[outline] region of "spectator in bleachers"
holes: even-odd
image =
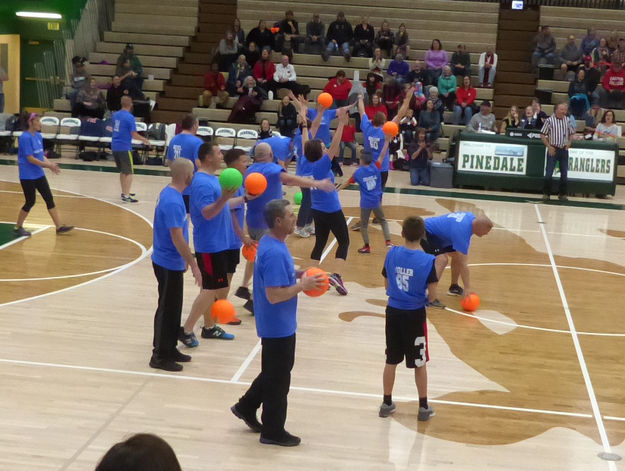
[[[246,78],[252,74],[252,70],[246,59],[246,55],[240,55],[237,61],[232,66],[229,72],[226,88],[230,96],[237,96]]]
[[[388,120],[388,110],[386,106],[382,101],[382,95],[381,91],[377,91],[372,94],[368,95],[369,99],[365,107],[365,113],[370,120],[372,120],[376,113],[379,112],[383,113],[386,119]]]
[[[382,82],[379,77],[374,72],[369,72],[367,75],[366,80],[363,84],[366,93],[369,101],[371,100],[371,98],[377,91],[382,89]]]
[[[139,81],[143,82],[138,76],[132,69],[129,59],[125,59],[116,69],[116,73],[120,78],[123,87],[128,90],[131,95],[133,95],[141,91],[141,87],[139,85]]]
[[[613,30],[607,38],[607,46],[609,50],[610,54],[612,54],[617,48],[618,47],[619,35],[618,31],[614,30]]]
[[[376,47],[373,52],[373,57],[369,59],[369,71],[374,73],[381,80],[383,80],[384,76],[383,72],[386,67],[386,61],[382,55],[382,52],[380,48]]]
[[[275,38],[276,48],[280,52],[287,53],[291,51],[298,52],[299,50],[299,45],[303,39],[300,34],[298,23],[294,18],[294,14],[292,10],[285,11],[285,18],[279,22],[278,27],[279,27],[279,31]]]
[[[353,54],[357,57],[372,57],[373,50],[372,49],[375,36],[374,29],[368,22],[368,18],[362,15],[361,21],[354,29],[354,41]]]
[[[382,23],[381,28],[379,29],[375,38],[375,42],[376,46],[386,53],[388,58],[394,57],[392,55],[394,43],[394,34],[391,30],[388,22],[385,19]]]
[[[284,54],[281,59],[281,63],[277,64],[273,77],[273,89],[276,90],[283,88],[290,90],[296,90],[299,86],[296,81],[296,73],[294,67],[290,63],[288,55]]]
[[[239,45],[242,46],[245,44],[245,35],[244,31],[241,26],[241,23],[239,18],[235,18],[233,22],[232,30],[235,37]]]
[[[596,69],[603,73],[609,68],[611,63],[610,56],[610,52],[607,46],[607,41],[605,38],[601,38],[598,46],[593,49],[590,56],[591,60],[590,64],[592,68]]]
[[[230,29],[225,33],[225,37],[221,39],[218,46],[219,60],[219,70],[224,71],[228,71],[234,62],[238,59],[239,53],[239,44],[234,34]]]
[[[312,21],[308,22],[306,26],[306,36],[305,40],[306,50],[305,52],[309,53],[313,52],[313,48],[318,49],[317,53],[322,53],[325,49],[325,25],[320,21],[320,17],[318,13],[314,13]]]
[[[498,55],[494,51],[493,46],[488,46],[486,52],[483,52],[480,56],[478,65],[479,83],[480,87],[489,88],[493,87],[496,71],[498,59]]]
[[[484,99],[480,106],[480,112],[474,115],[471,119],[466,129],[469,131],[477,132],[490,131],[495,132],[496,130],[495,126],[496,122],[495,115],[490,111],[492,110],[490,101]]]
[[[538,98],[533,98],[531,103],[533,114],[532,118],[533,120],[533,129],[542,129],[544,122],[548,119],[548,115],[542,110],[542,106]]]
[[[621,38],[618,42],[617,49],[611,53],[611,64],[618,62],[623,67],[625,67],[625,39]]]
[[[406,85],[414,87],[414,96],[412,102],[411,100],[410,108],[416,112],[420,111],[424,104],[426,100],[422,84],[419,80],[415,82],[408,82],[404,85]]]
[[[588,111],[584,114],[583,118],[585,125],[584,134],[586,139],[591,139],[596,129],[602,118],[601,113],[601,108],[598,103],[594,103]]]
[[[392,77],[396,79],[400,84],[406,81],[408,75],[410,71],[410,67],[401,54],[397,54],[394,59],[389,65],[387,70],[387,74]]]
[[[347,21],[343,12],[339,12],[335,21],[330,24],[326,37],[327,47],[321,56],[325,62],[329,59],[330,54],[342,54],[347,62],[351,59],[350,48],[350,43],[353,38],[353,33],[352,26]]]
[[[435,86],[431,86],[428,90],[428,99],[433,100],[434,108],[438,113],[442,122],[444,118],[445,105],[443,101],[440,97],[438,88]]]
[[[590,55],[595,48],[599,46],[600,39],[597,35],[596,30],[592,28],[587,28],[587,35],[583,39],[581,44],[581,48],[584,55]]]
[[[438,91],[446,107],[449,111],[453,111],[454,104],[456,99],[457,81],[456,77],[452,73],[451,67],[447,65],[443,67],[443,72],[438,81]]]
[[[427,139],[434,144],[440,135],[442,118],[439,113],[435,108],[434,101],[431,99],[427,99],[425,107],[420,113],[419,118],[419,124],[421,128],[425,129]]]
[[[251,41],[244,50],[244,56],[249,67],[253,68],[259,59],[261,54],[255,42]]]
[[[134,73],[134,79],[136,86],[138,90],[142,90],[143,80],[144,80],[143,73],[143,68],[142,64],[140,60],[134,53],[134,46],[131,44],[126,44],[123,52],[118,58],[117,62],[117,66],[118,70],[126,61],[129,61],[130,68]],[[118,73],[120,76],[123,75]]]
[[[260,61],[259,59],[253,67],[253,75],[259,87],[263,88],[267,95],[271,90],[273,95],[272,86],[273,78],[275,71],[275,66],[270,57],[270,48],[266,47],[262,50]]]
[[[519,128],[524,129],[541,129],[541,127],[536,128],[534,117],[534,111],[532,106],[528,105],[525,109],[524,117],[520,121]]]
[[[543,59],[548,64],[554,64],[555,60],[556,47],[556,43],[555,39],[551,33],[549,26],[542,26],[539,33],[534,37],[534,51],[532,55],[532,66],[537,67]]]
[[[87,71],[86,66],[86,58],[78,56],[74,56],[72,59],[72,64],[71,87],[72,87],[67,96],[70,101],[71,108],[74,109],[76,105],[76,99],[79,92],[89,84],[90,76]]]
[[[401,23],[399,26],[397,34],[395,35],[394,42],[393,55],[396,55],[398,53],[402,54],[405,59],[409,61],[410,51],[409,37],[408,35],[405,24]]]
[[[596,128],[593,136],[593,140],[610,141],[616,141],[617,138],[621,137],[621,128],[616,124],[616,120],[614,110],[608,109],[604,113],[600,123],[598,124]]]
[[[426,186],[430,186],[430,168],[433,157],[432,146],[426,129],[420,127],[416,133],[417,137],[415,141],[408,146],[410,178],[411,185],[417,185],[421,184]]]
[[[256,44],[256,48],[262,51],[267,47],[274,50],[274,36],[272,32],[267,28],[265,20],[260,20],[258,26],[252,29],[248,34],[246,40],[248,47],[251,42],[253,42]]]
[[[350,80],[346,78],[346,73],[342,70],[338,70],[335,77],[331,78],[325,86],[323,91],[329,93],[334,98],[334,105],[338,108],[348,104],[348,97],[352,88],[352,84]]]
[[[403,148],[407,147],[410,143],[415,141],[415,133],[418,127],[418,122],[415,116],[414,108],[408,108],[404,117],[400,120],[399,124],[400,132],[402,143]]]
[[[501,123],[499,133],[504,135],[508,127],[512,129],[521,127],[521,121],[519,115],[517,106],[513,105],[510,108],[507,114]],[[530,108],[530,115],[531,113],[531,106]]]
[[[459,44],[457,51],[452,54],[451,63],[452,67],[453,67],[452,71],[455,76],[462,76],[462,77],[471,75],[471,59],[470,55],[466,50],[466,46],[463,44]]]
[[[625,71],[619,62],[614,62],[604,76],[602,82],[602,90],[599,90],[600,102],[601,106],[605,108],[612,108],[623,109],[623,100],[625,97]]]
[[[78,93],[75,114],[79,117],[89,117],[103,119],[106,106],[106,101],[103,94],[98,87],[95,79],[91,78],[87,87],[81,89]]]
[[[456,92],[457,102],[454,108],[454,125],[467,124],[471,120],[473,113],[473,108],[477,93],[477,91],[471,84],[471,80],[470,76],[463,76],[463,86],[458,88]]]
[[[396,79],[392,77],[388,77],[382,88],[382,94],[383,100],[387,108],[388,112],[388,118],[393,119],[398,112],[400,103],[402,99],[402,90],[400,85]]]
[[[245,81],[239,99],[234,106],[228,118],[227,122],[244,123],[254,122],[255,113],[260,110],[262,103],[266,96],[265,90],[258,85],[253,76],[248,76]]]
[[[424,65],[421,61],[417,60],[413,62],[411,69],[406,78],[407,83],[415,83],[419,82],[423,85],[426,83],[427,79],[425,70]]]
[[[350,118],[347,125],[343,126],[343,131],[341,137],[339,160],[343,165],[349,166],[358,161],[357,156],[357,146],[355,142],[355,134],[356,130],[354,118]],[[350,149],[350,159],[348,160],[344,158],[345,149],[346,147]]]
[[[297,116],[298,114],[296,109],[288,95],[286,95],[282,98],[278,112],[278,125],[281,136],[293,137],[294,132],[297,127]]]
[[[575,36],[571,34],[567,37],[567,42],[559,53],[560,68],[564,76],[567,80],[571,80],[575,77],[575,73],[577,69],[583,61],[583,51],[576,45]]]
[[[427,75],[428,79],[426,85],[436,85],[441,74],[443,67],[449,63],[449,57],[447,52],[443,48],[440,40],[434,39],[431,44],[430,48],[425,55],[425,61],[427,69]]]
[[[143,471],[147,470],[160,471],[181,471],[182,469],[174,451],[166,441],[156,435],[148,434],[136,434],[124,441],[116,444],[107,451],[98,464],[94,471]]]
[[[260,127],[258,133],[259,136],[258,139],[266,139],[272,137],[272,131],[270,123],[268,119],[264,118],[261,120]]]
[[[229,95],[226,89],[226,81],[224,75],[219,70],[219,66],[215,61],[211,65],[211,70],[205,74],[204,78],[203,105],[206,108],[211,107],[214,98],[216,106],[225,107],[228,101]]]
[[[121,97],[128,94],[128,90],[123,87],[119,76],[115,75],[112,79],[111,85],[107,92],[106,98],[107,108],[110,112],[114,112],[121,109]]]
[[[575,80],[570,82],[568,93],[569,97],[569,108],[571,112],[576,119],[580,119],[589,108],[590,110],[591,94],[588,88],[588,84],[586,78],[586,69],[580,68],[577,73]]]

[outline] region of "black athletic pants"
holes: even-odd
[[[315,245],[311,254],[311,259],[316,260],[320,260],[324,249],[328,240],[329,234],[331,231],[337,239],[338,246],[336,251],[335,258],[339,258],[346,260],[348,252],[349,242],[349,234],[344,214],[341,210],[332,213],[328,213],[313,209],[312,212],[315,225]]]
[[[25,198],[25,203],[22,208],[22,210],[28,213],[34,205],[36,201],[36,191],[38,191],[46,203],[48,210],[53,209],[55,205],[51,191],[46,177],[45,176],[38,179],[32,180],[20,180]]]
[[[263,426],[262,434],[263,438],[278,439],[282,438],[285,432],[285,425],[287,414],[287,397],[290,387],[291,373],[294,363],[296,337],[294,333],[292,336],[281,338],[262,338],[261,371],[245,394],[239,400],[238,405],[241,412],[247,415],[253,415],[262,403],[263,409],[261,419]]]
[[[153,356],[163,359],[173,359],[174,352],[177,344],[177,336],[181,323],[181,315],[183,300],[183,277],[184,271],[172,271],[153,263],[153,267],[155,275],[158,281],[158,292],[159,296],[157,309],[155,314],[154,321]]]

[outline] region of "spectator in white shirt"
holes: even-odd
[[[289,63],[289,58],[287,55],[283,55],[282,58],[281,63],[276,65],[276,68],[273,77],[274,84],[273,85],[275,90],[282,88],[286,88],[290,90],[295,90],[299,86],[296,82],[296,73],[293,65]]]
[[[486,52],[481,53],[479,60],[479,87],[485,87],[492,88],[494,83],[498,59],[498,55],[494,52],[494,48],[492,46],[488,46]]]

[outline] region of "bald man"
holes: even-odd
[[[494,224],[486,215],[477,216],[469,212],[455,212],[449,214],[425,219],[426,234],[421,244],[425,252],[436,256],[435,265],[439,280],[451,256],[451,284],[447,294],[458,296],[468,296],[471,292],[468,262],[468,253],[472,235],[482,237],[490,232]],[[464,289],[458,285],[460,276],[462,278]],[[430,296],[431,300],[436,296]],[[436,306],[436,302],[431,304]]]
[[[142,136],[137,131],[135,118],[132,114],[133,104],[132,98],[124,95],[121,99],[121,109],[114,114],[112,118],[113,122],[113,130],[111,148],[117,167],[120,172],[121,196],[122,202],[127,202],[134,203],[138,202],[131,190],[133,173],[132,142],[133,138],[143,142],[146,146],[150,146],[149,140]]]
[[[267,188],[261,196],[247,203],[246,221],[250,237],[255,241],[259,241],[264,234],[269,230],[263,214],[265,206],[271,200],[283,198],[281,185],[296,186],[307,188],[317,188],[331,193],[335,188],[330,179],[318,180],[302,177],[287,173],[284,167],[274,162],[274,156],[271,146],[263,141],[256,145],[254,154],[255,163],[248,168],[246,175],[255,172],[263,174],[268,182]],[[253,305],[249,289],[249,285],[253,273],[254,263],[248,260],[241,285],[234,294],[247,301],[244,306],[253,314]]]
[[[184,368],[178,363],[191,361],[191,357],[178,351],[176,347],[183,301],[183,274],[190,267],[197,284],[201,283],[201,274],[194,256],[189,246],[188,225],[187,213],[182,193],[191,183],[194,173],[194,164],[188,159],[176,159],[170,165],[171,183],[162,190],[159,196],[154,214],[152,262],[155,275],[158,281],[159,299],[154,321],[153,353],[149,363],[150,367],[170,371],[180,371]]]

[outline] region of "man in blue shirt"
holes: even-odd
[[[286,170],[294,152],[294,144],[293,139],[283,136],[273,136],[268,138],[259,140],[255,146],[259,145],[261,143],[266,143],[271,147],[274,158],[273,162],[283,166]],[[255,148],[253,149],[254,155],[255,153]]]
[[[425,252],[436,256],[436,268],[439,279],[448,263],[448,253],[452,260],[451,267],[451,285],[447,294],[459,296],[466,296],[471,295],[468,262],[468,253],[472,235],[482,237],[488,234],[495,224],[485,215],[476,216],[469,212],[456,212],[448,214],[425,219],[426,235],[421,244]],[[459,277],[463,279],[464,289],[458,285]]]
[[[397,365],[405,358],[407,368],[415,368],[415,377],[419,398],[418,420],[427,421],[435,412],[427,403],[427,377],[426,364],[429,359],[426,317],[425,307],[429,298],[433,303],[438,279],[435,266],[435,257],[425,253],[419,249],[419,244],[425,233],[425,225],[423,219],[417,216],[409,216],[403,221],[402,234],[406,245],[392,247],[387,254],[382,272],[388,297],[388,304],[386,310],[386,362],[383,375],[384,398],[379,411],[379,417],[386,417],[395,412],[396,407],[392,400],[392,393]]]
[[[200,345],[194,333],[194,327],[200,317],[204,316],[204,325],[201,334],[203,338],[230,340],[234,339],[233,335],[227,333],[217,325],[211,315],[211,307],[216,299],[226,299],[228,292],[228,268],[234,263],[230,250],[231,244],[232,224],[230,208],[242,203],[245,197],[234,197],[236,189],[222,189],[218,178],[215,174],[223,162],[223,155],[218,145],[208,142],[200,147],[197,161],[198,171],[195,175],[191,184],[190,213],[193,226],[193,238],[196,258],[202,277],[202,289],[192,306],[191,311],[184,325],[179,331],[178,339],[188,347]]]
[[[159,299],[154,321],[153,353],[149,363],[150,367],[170,371],[180,371],[184,368],[178,362],[189,362],[191,357],[178,351],[176,347],[183,301],[184,273],[189,266],[197,284],[201,284],[202,278],[196,261],[188,244],[188,220],[182,194],[192,181],[194,168],[190,161],[182,158],[170,164],[171,183],[161,191],[156,207],[154,216],[152,264],[158,283]]]
[[[254,273],[254,295],[257,333],[262,342],[262,352],[261,371],[248,390],[231,409],[234,415],[242,420],[255,432],[260,432],[260,443],[284,446],[297,446],[301,442],[300,438],[290,434],[284,429],[287,413],[287,396],[289,391],[291,371],[294,363],[295,347],[295,334],[297,327],[297,296],[300,292],[321,287],[323,283],[322,275],[308,277],[302,272],[296,272],[292,257],[285,242],[288,235],[293,234],[296,218],[288,201],[280,199],[268,202],[264,207],[263,212],[269,231],[259,242]],[[256,411],[263,404],[262,424],[257,420]]]
[[[197,159],[199,147],[205,142],[195,135],[199,125],[197,118],[192,114],[188,114],[183,117],[181,124],[182,132],[171,139],[167,152],[167,164],[170,165],[176,159],[181,158],[185,158],[191,161],[194,167],[194,171],[198,171],[195,163]],[[190,186],[183,191],[183,197],[187,213],[189,213],[189,208]]]
[[[121,196],[122,201],[134,203],[139,202],[130,191],[131,190],[133,171],[132,148],[132,139],[136,139],[143,142],[146,146],[150,146],[149,140],[142,136],[137,132],[135,119],[132,114],[133,104],[132,98],[124,95],[121,99],[121,110],[115,113],[112,118],[113,122],[113,130],[111,148],[117,167],[120,172]]]

